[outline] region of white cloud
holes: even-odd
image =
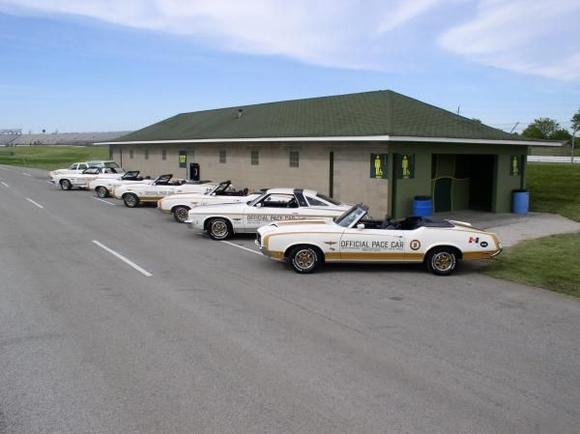
[[[468,59],[483,64],[513,71],[567,80],[580,78],[580,30],[578,23],[580,4],[578,0],[483,0],[478,3],[476,17],[447,31],[440,37],[439,42],[443,48]]]
[[[387,70],[394,68],[412,58],[423,68],[421,53],[433,60],[438,48],[472,61],[502,69],[560,79],[580,79],[580,50],[578,46],[580,28],[574,20],[580,10],[580,0],[269,0],[0,0],[0,12],[84,16],[120,25],[190,36],[220,50],[263,55],[279,55],[322,66]],[[468,8],[474,16],[465,16]],[[564,35],[564,28],[574,29]],[[441,28],[447,29],[437,38]]]

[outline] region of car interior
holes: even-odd
[[[405,230],[414,230],[420,227],[453,227],[452,224],[445,220],[439,220],[418,216],[412,216],[400,219],[394,220],[387,216],[384,220],[363,220],[359,223],[363,223],[367,229]]]

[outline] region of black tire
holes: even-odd
[[[322,254],[319,249],[308,245],[303,245],[294,247],[293,247],[288,254],[289,264],[295,272],[302,274],[313,273],[322,261]]]
[[[436,275],[445,276],[452,274],[457,267],[458,259],[458,254],[456,250],[449,247],[438,247],[429,251],[425,259],[427,270]]]
[[[226,219],[222,218],[212,218],[207,225],[207,230],[208,234],[212,239],[217,240],[225,240],[229,238],[232,234],[233,230],[230,224]]]
[[[72,189],[72,185],[70,181],[67,179],[62,179],[59,183],[62,190],[70,190]]]
[[[125,206],[131,208],[137,207],[139,204],[139,198],[133,193],[127,193],[122,196]]]
[[[187,220],[189,216],[189,212],[190,208],[186,206],[177,206],[173,208],[172,212],[175,220],[179,223],[183,223]]]
[[[109,196],[109,193],[107,188],[103,186],[99,186],[95,189],[96,195],[100,198],[105,198]]]

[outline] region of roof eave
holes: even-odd
[[[93,145],[115,145],[148,144],[167,144],[190,143],[221,143],[254,142],[420,142],[443,143],[489,144],[504,145],[539,146],[561,146],[566,142],[554,141],[526,140],[494,139],[484,139],[462,138],[409,136],[374,135],[370,136],[335,136],[313,137],[265,137],[243,138],[213,138],[191,139],[159,140],[116,141],[108,142],[98,142]]]

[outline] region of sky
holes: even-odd
[[[515,127],[517,132],[538,117],[552,117],[568,128],[571,115],[580,109],[580,0],[121,0],[0,0],[0,128],[21,128],[25,132],[74,132],[135,130],[182,112],[283,100],[389,89],[508,131]]]

